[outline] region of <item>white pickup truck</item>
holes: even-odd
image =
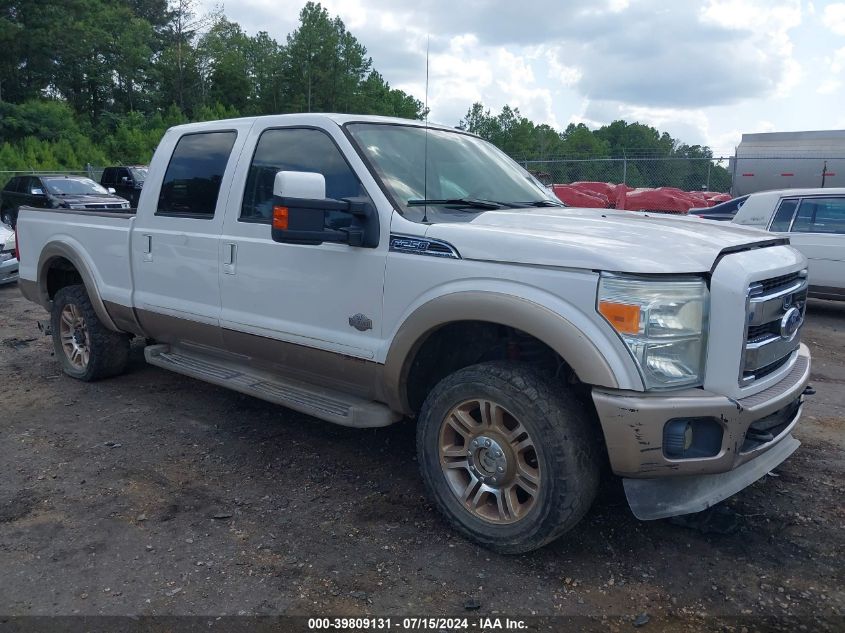
[[[750,484],[786,459],[800,443],[790,434],[800,417],[811,361],[799,339],[807,293],[806,259],[781,237],[737,226],[613,211],[564,208],[540,183],[493,146],[466,132],[415,121],[346,115],[297,114],[190,124],[169,129],[157,149],[135,213],[22,208],[17,226],[21,290],[50,311],[55,351],[67,375],[88,381],[124,370],[131,336],[146,338],[146,359],[154,365],[262,398],[334,423],[377,428],[408,418],[416,420],[418,464],[432,499],[454,527],[477,542],[502,552],[524,552],[543,545],[573,527],[591,507],[603,463],[622,478],[634,515],[647,520],[702,510]]]

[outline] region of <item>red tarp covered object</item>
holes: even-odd
[[[672,213],[687,213],[690,208],[709,207],[732,198],[728,194],[706,191],[686,191],[671,187],[633,189],[627,185],[601,182],[576,182],[568,185],[555,184],[552,189],[560,200],[571,206],[594,208],[612,208],[639,211],[656,211]]]

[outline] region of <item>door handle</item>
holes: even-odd
[[[142,236],[142,260],[146,262],[153,262],[152,249],[152,235],[146,234]]]
[[[235,274],[235,269],[237,249],[237,245],[234,243],[224,243],[223,264],[223,272],[227,274]]]

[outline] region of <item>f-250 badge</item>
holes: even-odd
[[[372,329],[372,320],[362,313],[358,313],[348,318],[349,325],[360,331],[366,331]]]

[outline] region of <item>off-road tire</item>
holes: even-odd
[[[417,454],[422,476],[429,493],[440,511],[458,532],[485,547],[501,553],[516,554],[532,551],[556,539],[575,526],[584,516],[594,500],[600,480],[600,444],[593,412],[569,392],[564,384],[534,367],[517,363],[489,362],[464,368],[444,378],[430,393],[423,404],[417,425]],[[447,481],[440,459],[440,428],[450,411],[462,402],[477,398],[491,400],[511,413],[526,429],[534,441],[541,485],[534,504],[524,517],[511,524],[495,524],[478,517],[465,507]]]
[[[61,288],[54,296],[51,313],[51,327],[55,353],[64,373],[74,378],[88,382],[93,381],[123,373],[128,363],[130,340],[129,335],[111,330],[105,327],[97,316],[84,285],[72,285]],[[61,315],[66,306],[74,305],[84,319],[89,351],[89,361],[82,367],[78,367],[73,364],[64,349],[61,338]]]

